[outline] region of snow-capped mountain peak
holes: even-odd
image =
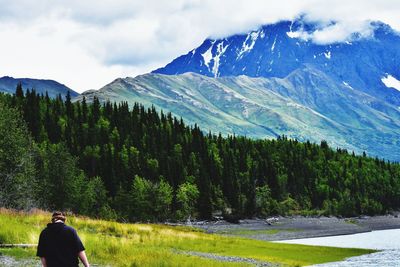
[[[164,67],[153,72],[171,75],[192,72],[212,77],[235,76],[245,75],[252,77],[274,77],[283,78],[304,65],[311,66],[324,72],[340,83],[344,80],[359,90],[384,99],[400,106],[400,97],[397,90],[387,87],[381,80],[385,73],[390,73],[392,77],[400,80],[400,35],[387,25],[380,22],[369,22],[366,28],[372,30],[370,35],[368,31],[351,33],[349,38],[345,39],[341,42],[322,44],[315,42],[313,38],[322,31],[326,29],[330,30],[340,26],[334,22],[322,24],[306,22],[303,18],[295,21],[284,21],[270,25],[266,25],[245,34],[234,35],[223,39],[207,39],[199,47],[185,55],[179,57]]]

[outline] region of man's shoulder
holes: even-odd
[[[71,232],[76,233],[76,231],[72,226],[66,225],[64,223],[64,230]]]
[[[63,231],[67,232],[71,232],[75,233],[77,231],[74,228],[63,223],[57,223],[57,225],[53,223],[54,224],[48,224],[47,227],[42,230],[42,233],[47,234],[45,233],[52,232],[59,232],[60,230]]]
[[[48,228],[47,227],[42,230],[40,235],[43,236],[45,236],[48,232]]]
[[[76,232],[75,228],[74,228],[71,226],[64,224],[63,225],[64,230],[71,231],[72,232]]]

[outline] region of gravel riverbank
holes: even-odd
[[[261,240],[272,241],[293,239],[328,236],[352,234],[372,231],[376,230],[393,229],[400,228],[400,218],[396,215],[387,215],[385,216],[378,216],[370,217],[366,216],[351,218],[323,217],[305,217],[301,216],[285,217],[274,217],[266,219],[258,219],[240,220],[239,224],[233,224],[225,221],[203,222],[198,222],[191,224],[195,227],[201,228],[207,232],[229,235],[238,235]]]
[[[246,258],[234,256],[224,256],[211,253],[198,252],[194,251],[177,251],[177,253],[189,255],[206,258],[212,259],[217,261],[228,262],[237,262],[248,263],[256,267],[277,267],[282,266],[279,264],[259,261],[254,259]]]
[[[40,267],[41,265],[39,261],[35,259],[28,259],[24,260],[18,259],[18,260],[12,257],[1,255],[0,256],[0,266],[15,267]]]

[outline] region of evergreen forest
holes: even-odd
[[[205,219],[222,216],[229,220],[244,218],[296,214],[353,216],[363,214],[373,215],[387,213],[400,208],[400,164],[366,156],[366,153],[358,155],[344,149],[332,148],[324,141],[319,144],[307,142],[302,143],[282,136],[272,140],[256,140],[241,136],[222,136],[216,133],[205,133],[196,125],[186,125],[183,120],[157,110],[153,107],[147,108],[140,104],[130,106],[126,103],[101,103],[95,98],[92,103],[83,102],[72,102],[69,95],[53,99],[47,95],[38,95],[34,89],[25,91],[19,84],[14,95],[0,94],[0,206],[17,209],[41,208],[47,210],[65,210],[94,217],[123,221],[157,222],[170,220]]]

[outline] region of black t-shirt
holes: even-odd
[[[37,256],[46,258],[47,266],[50,267],[74,267],[79,266],[78,253],[85,249],[76,231],[71,227],[67,226],[63,223],[50,223],[40,234],[39,242],[37,250]]]

